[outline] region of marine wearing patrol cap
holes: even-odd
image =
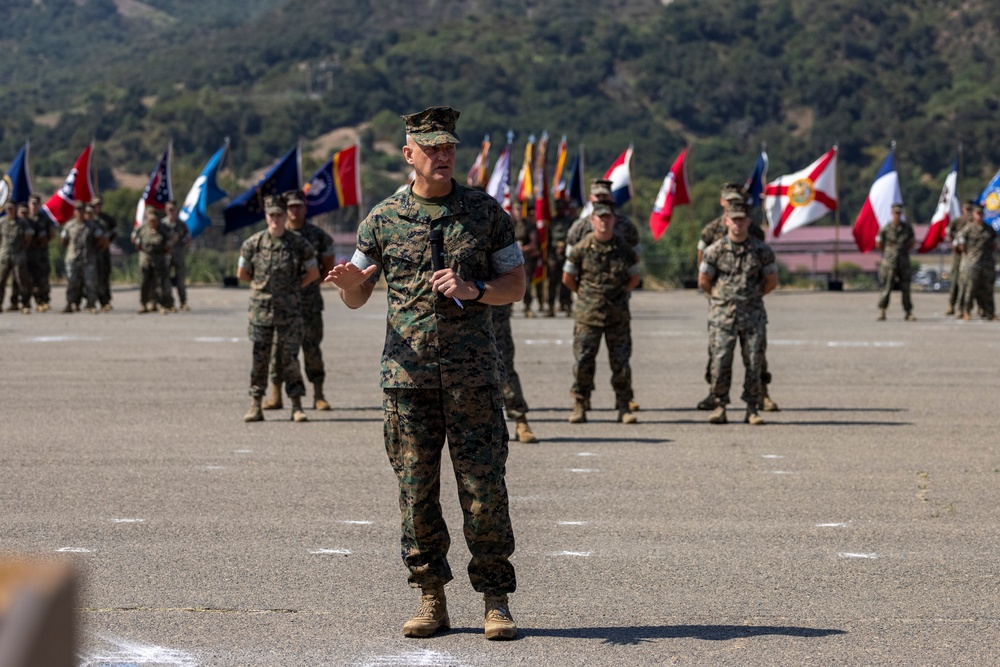
[[[743,199],[728,199],[726,205],[726,214],[731,220],[743,219],[748,216],[748,209],[747,205]]]
[[[430,107],[418,113],[400,116],[404,121],[407,135],[417,144],[423,146],[435,146],[445,144],[459,144],[460,140],[455,133],[455,124],[461,113],[449,107]]]
[[[742,184],[727,182],[722,184],[720,198],[727,200],[746,200],[746,193]]]
[[[593,210],[593,214],[598,216],[609,215],[614,216],[614,208],[608,204],[603,202],[599,202],[594,204]]]
[[[264,207],[265,213],[271,214],[278,213],[285,213],[285,201],[283,197],[279,195],[269,195],[264,198]]]
[[[593,179],[591,183],[590,194],[594,197],[609,197],[613,196],[612,189],[612,181],[605,179]]]
[[[75,202],[74,200],[74,210],[82,211],[86,209],[86,204],[84,201],[80,200],[76,200]]]
[[[895,213],[902,213],[904,212],[904,208],[903,204],[896,203],[891,206],[891,211]]]
[[[977,202],[973,202],[971,205],[972,212],[979,213],[981,214],[985,212],[985,206]]]
[[[34,194],[32,194],[29,198],[29,202],[33,202],[34,203],[39,204],[41,203],[41,199],[40,195]]]
[[[306,205],[306,197],[303,191],[299,189],[287,191],[283,194],[286,206],[299,205]]]

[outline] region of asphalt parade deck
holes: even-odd
[[[385,293],[353,312],[327,291],[325,354],[332,412],[307,411],[310,423],[292,424],[287,410],[268,412],[265,423],[244,424],[251,348],[246,338],[247,290],[193,288],[190,313],[136,315],[137,291],[117,289],[112,314],[1,314],[2,551],[71,558],[82,568],[80,664],[86,667],[340,665],[999,665],[1000,459],[997,419],[999,324],[945,318],[943,294],[914,294],[918,322],[904,322],[896,293],[886,322],[876,322],[875,293],[778,292],[768,297],[772,397],[782,407],[761,428],[744,425],[739,400],[730,407],[730,425],[711,426],[694,406],[705,395],[706,303],[692,291],[639,292],[633,297],[634,389],[641,408],[637,425],[615,424],[606,353],[602,350],[589,424],[569,425],[572,321],[514,316],[516,362],[540,445],[511,444],[508,473],[519,589],[510,599],[521,639],[503,644],[483,640],[481,599],[469,587],[455,483],[446,463],[442,500],[453,538],[451,560],[456,577],[448,589],[453,631],[427,640],[403,639],[399,627],[417,605],[398,554],[396,483],[383,451],[378,363],[384,334]],[[738,399],[743,370],[737,355],[733,396]]]

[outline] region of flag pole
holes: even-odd
[[[839,288],[835,291],[842,291],[842,284],[840,281],[839,268],[840,235],[841,219],[840,215],[841,207],[841,199],[839,195],[839,174],[840,166],[838,145],[835,143],[834,148],[836,161],[835,176],[835,190],[837,194],[837,206],[835,210],[835,236],[834,259],[834,284]]]

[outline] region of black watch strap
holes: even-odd
[[[471,302],[478,302],[482,298],[485,293],[486,289],[486,285],[484,281],[480,280],[476,280],[474,284],[479,291],[478,295],[473,299],[472,298]]]

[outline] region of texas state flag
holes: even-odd
[[[632,185],[630,171],[630,162],[634,148],[631,145],[627,150],[620,155],[606,172],[603,179],[612,181],[611,187],[616,207],[621,207],[632,198]]]
[[[898,176],[894,166],[894,148],[889,153],[877,175],[864,205],[855,222],[853,233],[858,249],[864,253],[871,251],[876,245],[876,238],[880,229],[892,220],[892,205],[903,203]]]

